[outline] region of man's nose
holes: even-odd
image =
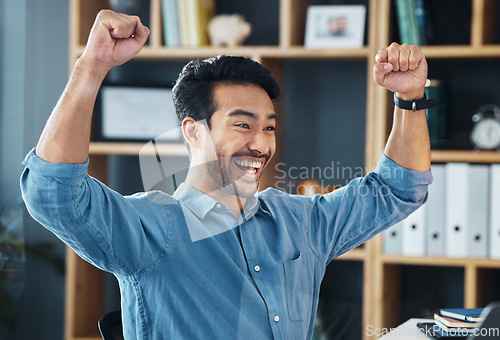
[[[253,151],[256,151],[262,154],[268,154],[270,150],[271,145],[269,144],[272,143],[272,142],[269,137],[265,135],[264,131],[257,131],[252,134],[248,144],[249,149]]]

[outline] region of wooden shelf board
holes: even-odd
[[[252,57],[255,56],[275,58],[285,58],[289,59],[298,58],[308,58],[312,59],[325,58],[345,58],[349,57],[360,58],[369,57],[370,51],[368,47],[364,47],[359,49],[308,49],[302,46],[283,47],[277,46],[256,46],[241,46],[233,48],[221,47],[203,46],[195,48],[185,48],[179,47],[173,48],[145,46],[135,59],[179,59],[204,58],[219,54],[240,55]],[[494,45],[485,45],[478,47],[467,45],[452,45],[448,46],[422,46],[422,50],[427,58],[434,58],[438,59],[447,58],[487,58],[500,57],[500,46]],[[77,45],[72,48],[76,55],[81,55],[85,49],[85,45]]]
[[[335,58],[365,58],[369,56],[369,49],[365,47],[358,49],[307,49],[301,46],[293,46],[295,47],[283,48],[276,48],[261,54],[263,58],[275,58],[298,59],[312,59]]]
[[[451,150],[431,150],[431,161],[436,163],[443,162],[457,162],[480,163],[500,163],[500,152],[494,151],[473,151]]]
[[[422,50],[427,58],[475,58],[500,57],[500,46],[494,45],[483,45],[479,47],[468,45],[452,45],[448,46],[422,46]]]
[[[194,48],[177,48],[155,47],[146,46],[142,50],[134,59],[154,60],[155,59],[169,60],[182,59],[189,60],[195,58],[206,58],[212,56],[221,54],[234,55],[240,55],[255,58],[257,57],[262,58],[311,59],[340,58],[366,58],[369,54],[369,50],[366,46],[360,49],[307,49],[301,46],[285,48],[274,46],[242,46],[234,48],[219,48],[209,46]],[[75,48],[75,55],[80,55],[83,53],[85,46],[81,45]]]
[[[484,268],[496,268],[500,269],[500,260],[486,259],[475,259],[473,263],[477,266],[475,267]]]
[[[128,142],[124,143],[120,142],[90,142],[89,155],[112,155],[110,154],[119,155],[139,155],[142,149],[145,155],[155,155],[155,154],[152,148],[145,148],[146,143],[136,143]],[[184,143],[156,143],[159,153],[163,155],[180,156],[188,156],[187,148]]]
[[[478,267],[491,268],[500,268],[500,260],[489,259],[469,258],[460,258],[438,257],[413,257],[393,255],[385,255],[385,254],[381,257],[384,264],[416,265],[436,266],[465,267],[470,265]]]
[[[365,252],[364,248],[357,248],[353,249],[334,259],[337,260],[359,260],[363,261],[365,258]]]
[[[195,58],[205,58],[216,55],[223,54],[248,56],[248,57],[296,59],[355,58],[365,58],[370,56],[370,52],[368,47],[364,47],[360,49],[307,49],[302,46],[285,47],[273,46],[242,46],[234,48],[227,48],[213,47],[209,46],[196,48],[178,48],[156,47],[146,46],[134,59],[152,60],[156,59],[169,60],[189,60]],[[491,46],[485,45],[481,47],[465,46],[423,46],[422,49],[427,58],[443,59],[444,58],[493,58],[500,57],[500,46]],[[82,54],[85,48],[85,45],[79,45],[73,48],[73,54],[75,58]]]

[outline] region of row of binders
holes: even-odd
[[[162,11],[163,33],[165,46],[170,47],[197,47],[209,44],[208,32],[207,30],[208,24],[215,12],[215,4],[214,0],[161,0]]]
[[[415,212],[402,221],[393,226],[384,232],[384,253],[389,254],[408,256],[441,256],[457,258],[485,258],[500,259],[500,164],[484,165],[486,164],[447,163],[447,164],[432,164],[433,182],[429,187],[427,202]]]
[[[410,44],[423,45],[429,44],[433,39],[433,33],[432,26],[429,15],[428,0],[395,0],[397,19],[401,43],[406,43]]]

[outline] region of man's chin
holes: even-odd
[[[258,180],[254,181],[250,181],[246,180],[240,178],[231,185],[232,186],[227,189],[232,190],[234,195],[241,198],[248,198],[253,196],[257,192],[258,186]]]

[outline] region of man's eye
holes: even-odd
[[[239,123],[241,124],[236,124],[237,127],[240,127],[245,129],[249,129],[250,127],[248,124],[244,123]]]
[[[274,131],[277,129],[273,126],[270,126],[265,129],[267,131]]]

